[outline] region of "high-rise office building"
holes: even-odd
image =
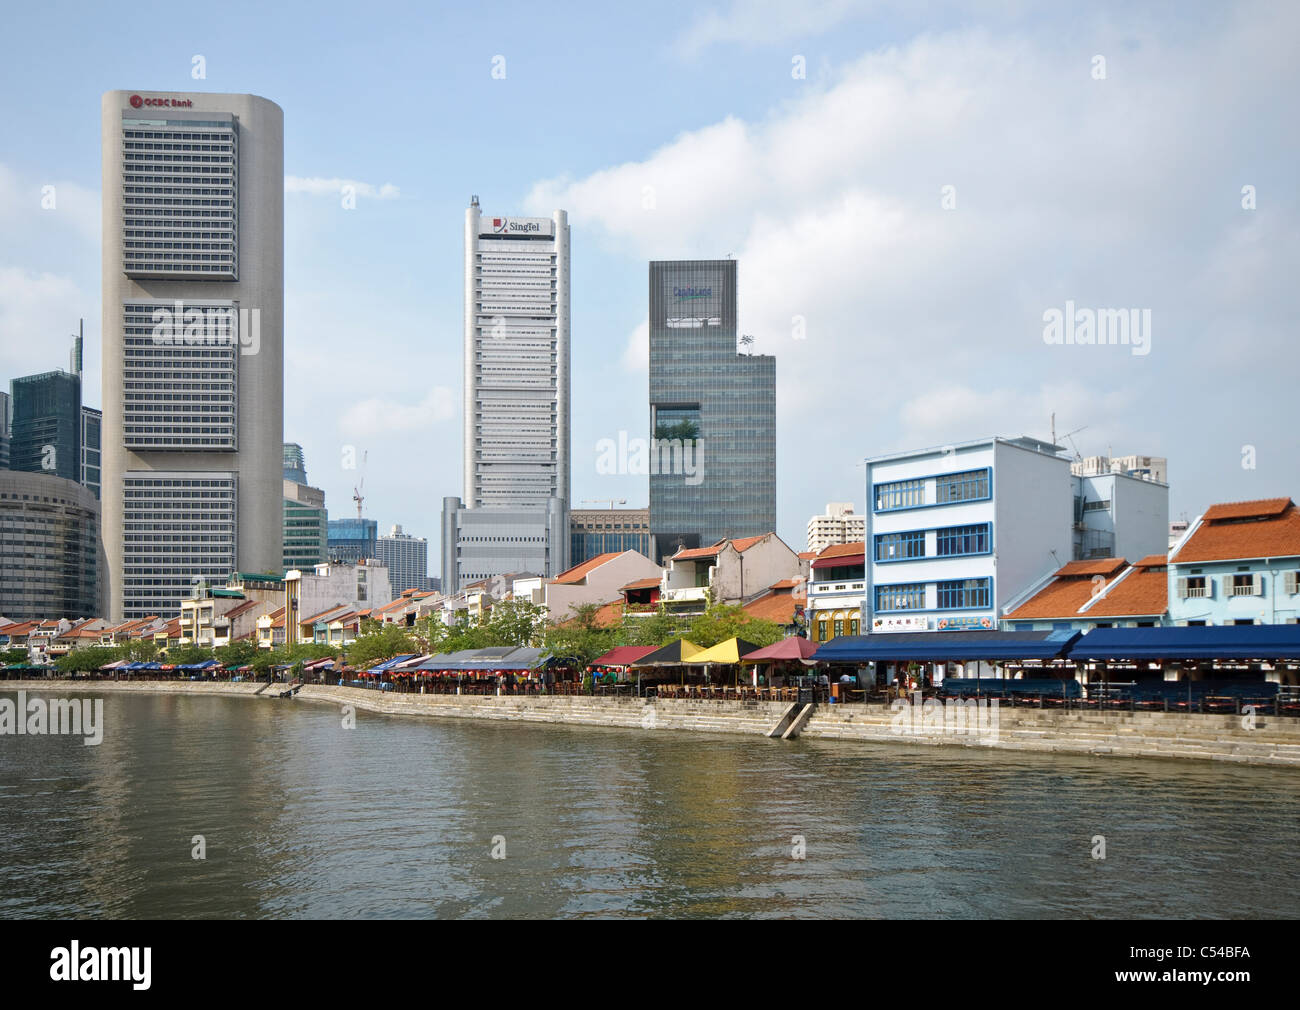
[[[364,559],[377,559],[377,521],[369,519],[337,518],[328,520],[328,535],[327,552],[331,561],[354,564]]]
[[[553,497],[569,502],[570,384],[570,239],[566,212],[558,209],[549,219],[482,215],[476,197],[467,211],[465,235],[464,430],[465,503],[468,507],[544,505]]]
[[[427,539],[404,533],[400,525],[394,525],[389,535],[379,537],[377,541],[377,558],[388,570],[391,589],[395,596],[408,589],[426,589],[429,584],[427,560]]]
[[[648,557],[652,555],[648,508],[630,509],[613,507],[606,509],[572,509],[569,513],[571,545],[569,561],[571,567],[604,553],[621,553],[630,549]]]
[[[16,471],[52,475],[79,483],[81,479],[81,383],[79,375],[61,370],[47,372],[13,379],[11,383],[12,427],[10,446],[10,468]]]
[[[308,484],[305,466],[305,455],[301,445],[294,443],[283,443],[283,479],[301,484]]]
[[[308,485],[305,464],[305,455],[301,446],[295,443],[283,443],[283,563],[286,570],[312,568],[329,560],[329,538],[328,517],[323,490]]]
[[[0,390],[0,470],[10,469],[10,421],[11,405],[9,393]]]
[[[81,448],[80,483],[91,491],[97,500],[101,498],[102,472],[102,411],[92,408],[82,406],[80,410],[81,422]]]
[[[99,532],[100,506],[91,492],[77,482],[46,473],[9,472],[0,473],[0,613],[13,620],[98,617],[102,615],[101,577],[103,562]]]
[[[566,211],[556,210],[549,219],[483,215],[476,196],[465,214],[464,394],[464,499],[444,498],[442,591],[455,592],[463,578],[517,571],[516,559],[525,555],[542,564],[532,569],[551,576],[568,567],[567,511],[570,487],[570,237]],[[464,515],[482,509],[484,515]]]
[[[222,582],[234,571],[277,572],[282,564],[283,268],[283,112],[276,104],[252,95],[110,91],[102,99],[103,254],[103,503],[111,617],[119,619],[174,612],[197,581]]]
[[[651,442],[649,488],[650,521],[656,562],[677,546],[707,546],[719,540],[774,532],[776,525],[775,434],[775,358],[737,352],[737,263],[733,260],[653,261],[649,268],[649,394]]]

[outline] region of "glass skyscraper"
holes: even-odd
[[[48,474],[80,483],[82,478],[82,458],[81,441],[82,429],[81,380],[79,375],[59,370],[12,379],[12,427],[10,449],[10,468],[16,471]]]
[[[739,537],[774,532],[776,525],[775,437],[775,357],[737,352],[737,265],[735,260],[651,261],[649,271],[649,399],[652,442],[649,480],[650,520],[656,560],[682,546],[707,545],[727,537]]]

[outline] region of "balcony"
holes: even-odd
[[[662,595],[663,601],[668,604],[703,602],[707,603],[710,597],[710,586],[695,587],[671,588],[664,591]]]
[[[820,594],[843,593],[861,593],[865,591],[865,581],[852,581],[848,582],[811,583],[810,590],[814,593]]]

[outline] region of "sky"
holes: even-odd
[[[1296,407],[1300,169],[1300,4],[970,2],[954,0],[732,0],[717,5],[224,3],[220,9],[143,3],[124,8],[55,3],[9,7],[0,39],[0,79],[9,112],[0,140],[0,380],[68,365],[69,335],[86,319],[86,403],[100,406],[100,94],[111,89],[256,93],[282,106],[285,126],[285,440],[304,445],[309,482],[324,489],[331,516],[355,515],[352,493],[363,473],[366,516],[430,539],[430,569],[438,571],[440,499],[462,494],[461,405],[464,210],[475,193],[487,214],[569,214],[572,236],[572,504],[648,504],[646,477],[597,472],[598,442],[647,434],[647,260],[736,257],[741,331],[777,363],[778,534],[802,550],[807,520],[831,500],[865,506],[864,457],[997,435],[1056,435],[1072,452],[1168,456],[1171,519],[1219,501],[1300,494]],[[1139,327],[1128,343],[1075,343],[1087,318],[1120,310]]]

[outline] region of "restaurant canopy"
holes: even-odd
[[[744,663],[769,663],[785,661],[806,661],[817,651],[817,645],[806,638],[796,636],[792,636],[774,644],[750,653],[744,657]]]
[[[1069,659],[1077,661],[1167,659],[1214,659],[1255,660],[1300,659],[1300,625],[1232,625],[1228,626],[1197,626],[1094,629],[1075,642],[1069,652]]]
[[[416,671],[480,672],[485,671],[529,671],[548,666],[567,664],[571,661],[564,657],[551,656],[544,649],[529,647],[494,647],[490,648],[465,650],[431,656],[410,668]]]
[[[174,668],[178,670],[193,671],[203,671],[221,667],[222,664],[217,659],[210,659],[199,663],[189,664],[179,664]]]
[[[371,673],[383,673],[400,666],[408,661],[418,659],[420,654],[406,654],[394,657],[370,667],[366,672]]]
[[[628,666],[656,651],[656,646],[618,646],[592,661],[591,666]]]
[[[702,651],[701,647],[683,638],[668,644],[629,664],[634,667],[676,666],[682,665],[689,659]]]
[[[841,636],[821,645],[813,657],[817,663],[847,663],[931,661],[1020,660],[1030,659],[1045,660],[1060,658],[1080,635],[1076,630],[1007,632],[985,631],[919,633],[880,633],[863,636]]]
[[[753,643],[734,637],[701,651],[686,659],[686,663],[691,665],[714,664],[735,664],[740,662],[742,657],[759,650],[760,647]]]

